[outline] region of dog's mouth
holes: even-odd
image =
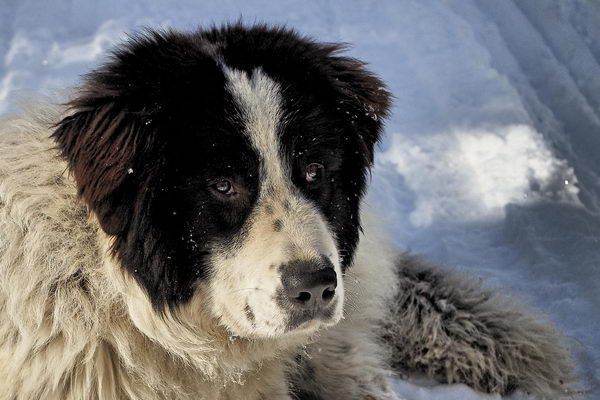
[[[337,308],[339,299],[339,297],[332,297],[332,299],[326,306],[319,306],[316,302],[313,306],[295,310],[290,313],[286,325],[287,330],[304,331],[311,331],[323,327],[335,325],[340,319]]]

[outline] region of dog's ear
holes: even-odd
[[[344,114],[344,117],[349,119],[356,129],[358,137],[358,143],[364,155],[367,165],[373,165],[374,147],[381,137],[384,119],[388,116],[391,105],[391,95],[382,81],[376,76],[365,68],[365,63],[353,58],[337,55],[345,49],[345,45],[331,45],[330,67],[329,74],[331,78],[331,83],[342,97],[342,101],[337,109]]]
[[[148,174],[140,167],[139,153],[151,146],[152,138],[151,132],[145,125],[143,119],[135,113],[130,113],[115,101],[104,102],[97,98],[98,103],[91,107],[92,100],[88,93],[73,101],[71,105],[75,112],[61,120],[57,125],[52,136],[56,142],[62,156],[67,160],[68,166],[76,181],[80,196],[96,215],[103,230],[112,235],[117,235],[126,231],[136,199],[140,184]]]
[[[170,73],[179,64],[179,60],[168,56],[172,50],[167,44],[175,41],[168,38],[176,33],[149,31],[132,37],[114,49],[107,63],[87,75],[72,99],[67,103],[70,114],[56,124],[53,138],[76,181],[80,196],[97,217],[103,230],[112,235],[118,235],[127,231],[136,206],[142,209],[142,196],[149,196],[148,191],[143,190],[155,176],[160,160],[157,155],[158,127],[160,108],[164,103],[162,95],[165,90],[179,90],[169,79]]]

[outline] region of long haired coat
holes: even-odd
[[[286,29],[236,25],[187,33],[149,31],[116,48],[110,62],[88,75],[65,109],[39,105],[27,114],[0,120],[0,399],[390,399],[389,377],[394,373],[422,372],[443,382],[464,382],[481,391],[504,394],[520,388],[542,397],[564,395],[572,378],[570,360],[557,332],[529,312],[460,276],[455,276],[395,250],[376,229],[377,219],[359,211],[367,175],[389,106],[389,95],[383,84],[358,61],[341,55],[340,45],[317,43]]]

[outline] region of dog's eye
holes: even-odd
[[[324,167],[322,164],[316,163],[311,163],[306,167],[305,178],[308,183],[315,183],[321,180],[322,175]]]
[[[220,181],[215,183],[210,187],[212,188],[219,193],[226,195],[232,195],[236,193],[235,189],[230,181],[226,180],[222,180]]]

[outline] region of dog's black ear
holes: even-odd
[[[177,33],[150,31],[132,37],[114,49],[107,63],[86,76],[81,86],[68,104],[70,114],[56,124],[53,136],[59,149],[76,181],[80,196],[96,215],[103,230],[112,235],[119,235],[126,231],[134,214],[133,210],[142,203],[142,196],[149,196],[148,191],[143,190],[159,168],[158,147],[158,124],[161,107],[166,103],[166,90],[175,92],[180,89],[173,84],[171,71],[182,64],[178,58],[168,56],[172,53],[178,54],[171,48],[179,43]]]
[[[96,98],[100,104],[91,107],[92,99],[87,93],[82,95],[71,103],[74,113],[64,118],[58,123],[52,136],[57,144],[62,156],[67,160],[68,166],[76,181],[80,196],[96,215],[103,230],[112,235],[118,235],[126,230],[141,182],[148,174],[141,167],[138,154],[151,145],[152,136],[139,115],[129,112],[115,101],[104,102]]]
[[[330,67],[329,74],[331,78],[331,83],[341,96],[342,101],[338,108],[345,118],[349,118],[357,131],[358,137],[358,143],[366,158],[367,165],[373,164],[374,147],[381,137],[384,119],[389,115],[392,97],[385,85],[379,78],[365,68],[366,63],[353,58],[337,55],[345,49],[345,45],[331,45]]]

